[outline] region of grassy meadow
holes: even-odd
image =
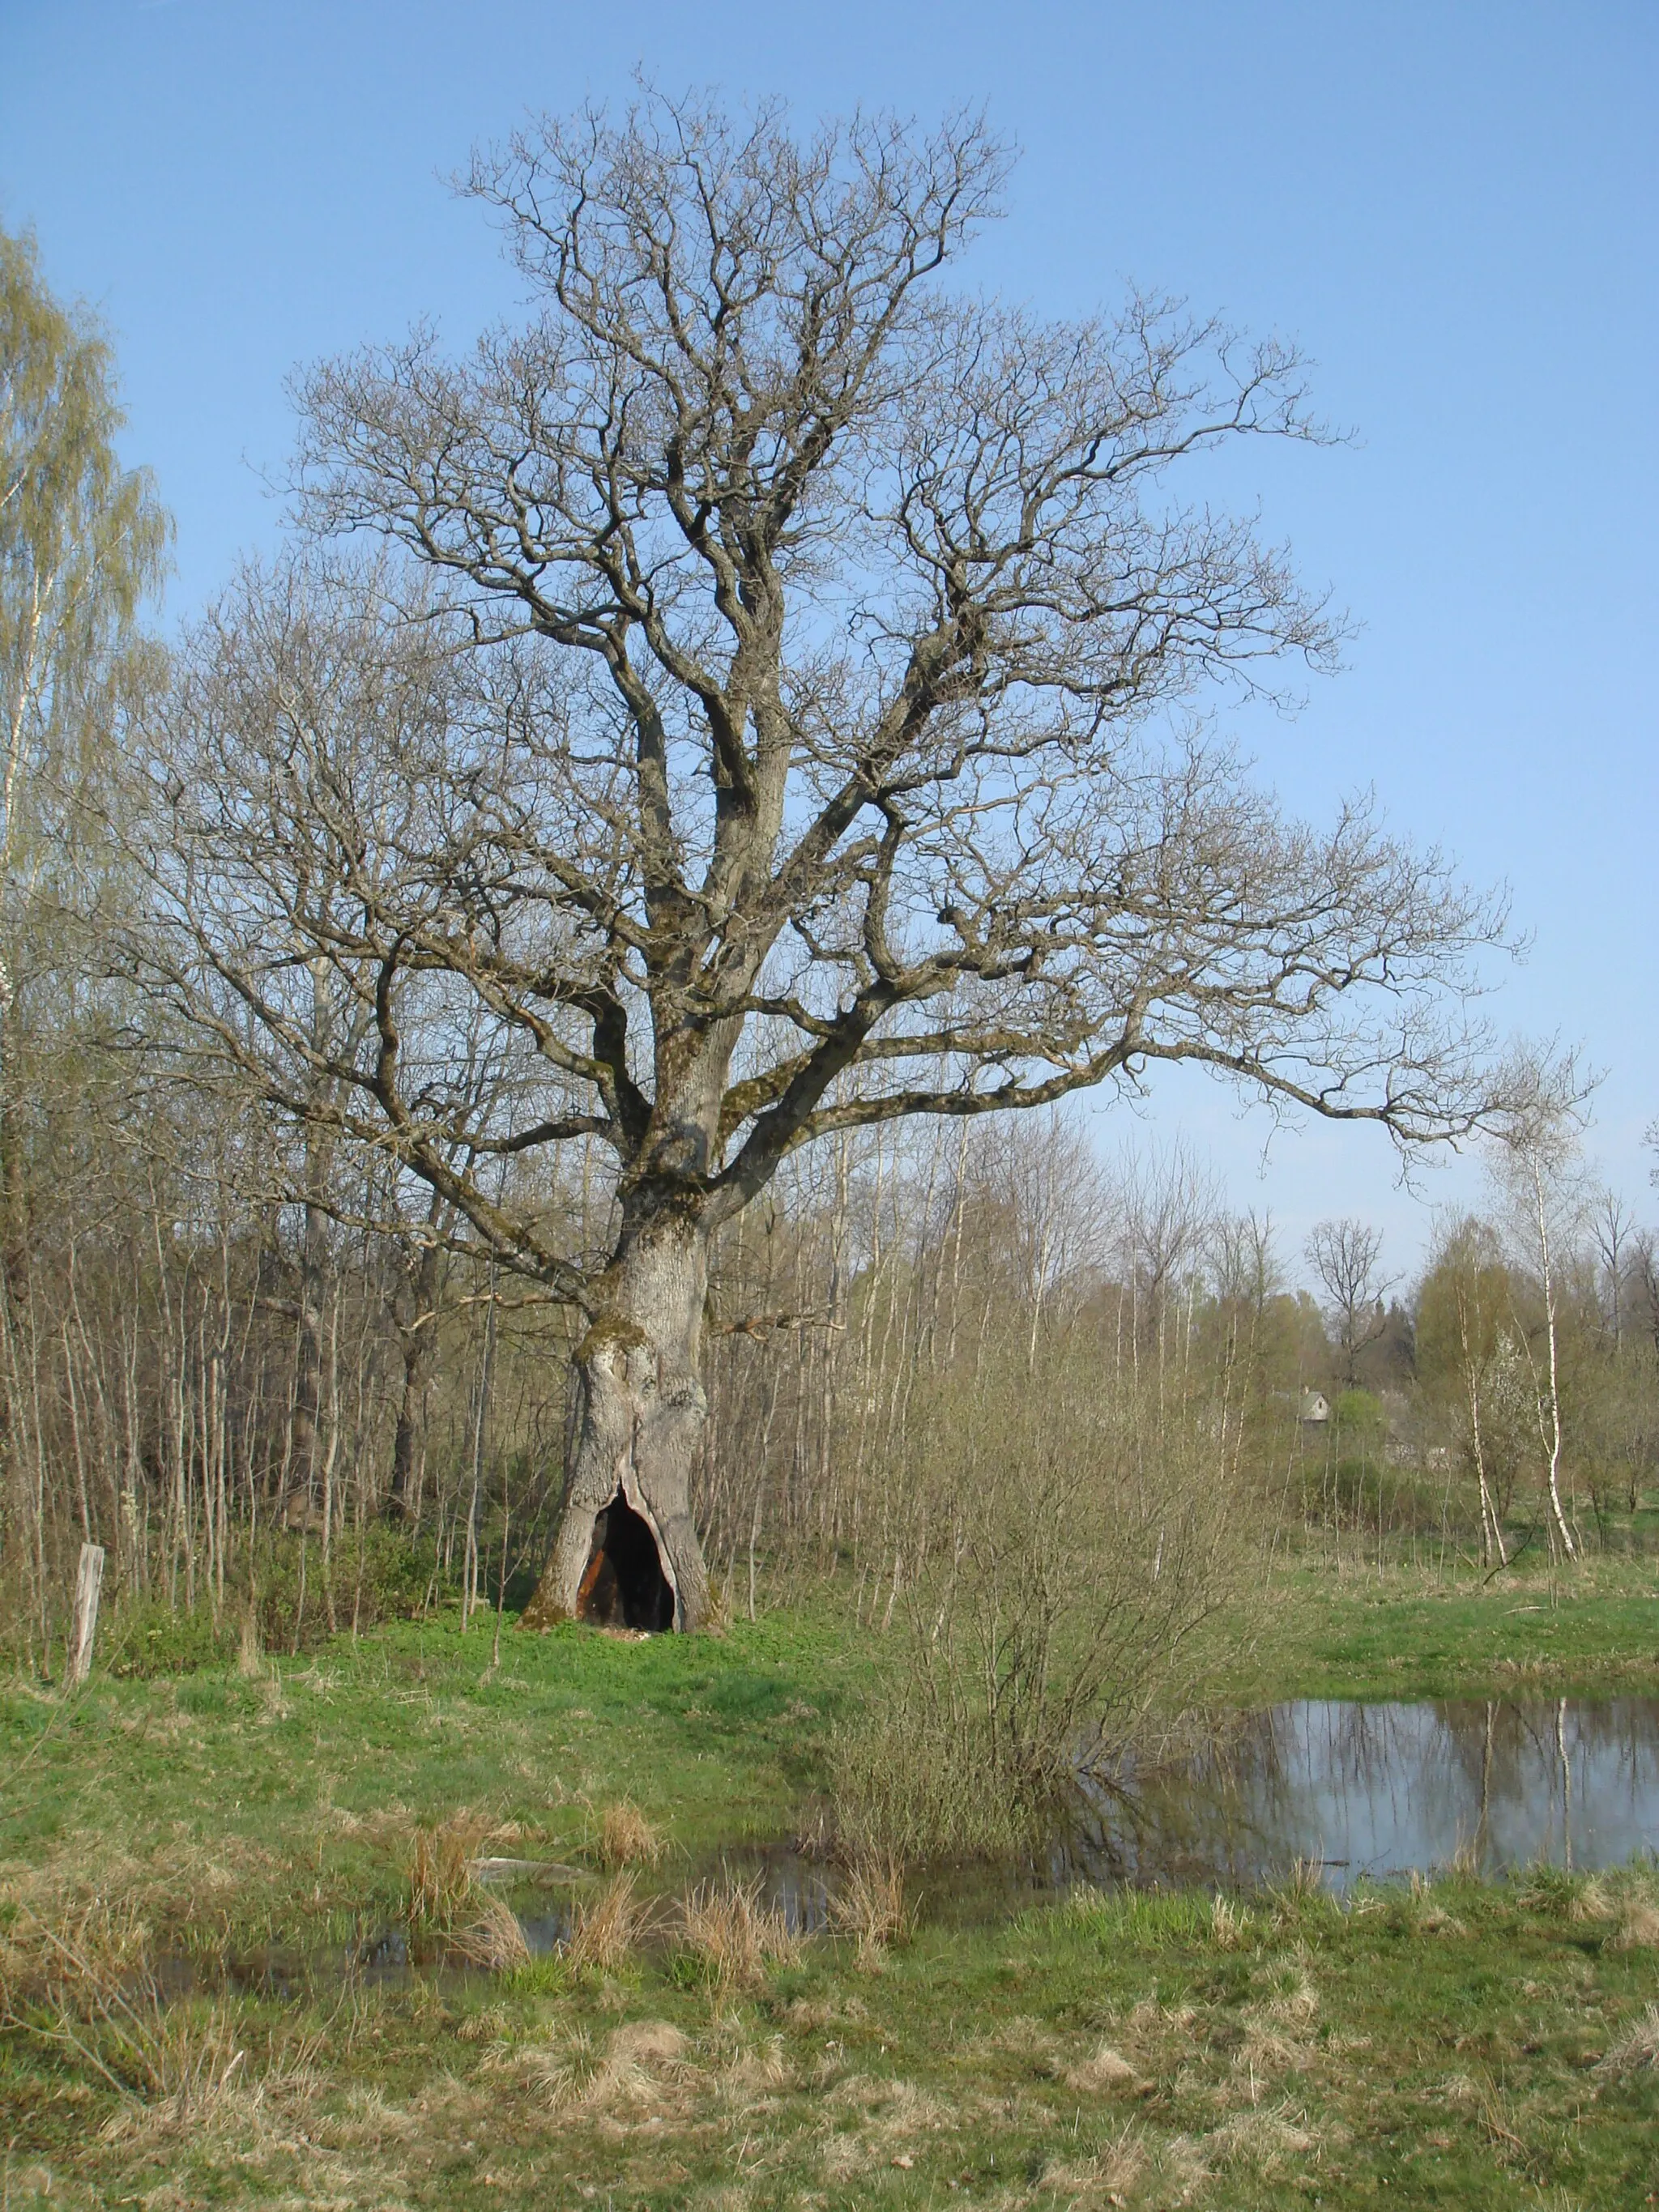
[[[16,1681],[0,1695],[0,2122],[5,2204],[677,2207],[991,2206],[1641,2205],[1659,2191],[1659,1880],[1644,1872],[1364,1887],[1341,1904],[1298,1887],[1245,1899],[1082,1893],[976,1927],[942,1925],[888,1868],[861,1869],[824,1934],[793,1933],[713,1855],[811,1819],[832,1735],[879,1678],[888,1647],[825,1607],[738,1622],[724,1638],[629,1640],[573,1626],[533,1638],[451,1615],[338,1639],[319,1654],[123,1674],[119,1626],[90,1685],[76,1695]],[[1346,1576],[1289,1565],[1217,1645],[1222,1699],[1647,1689],[1659,1685],[1659,1608],[1650,1565],[1609,1559],[1555,1587],[1542,1571],[1451,1589],[1406,1569]],[[550,1863],[574,1936],[555,1954],[527,1956],[512,1916],[470,1870],[484,1856]],[[409,1942],[416,1965],[386,1975],[345,1964],[386,1931]]]

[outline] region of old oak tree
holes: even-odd
[[[709,1607],[690,1491],[706,1418],[699,1368],[711,1243],[797,1146],[897,1118],[1029,1108],[1185,1060],[1320,1115],[1381,1121],[1407,1146],[1469,1130],[1488,1107],[1480,1039],[1464,1018],[1475,953],[1502,936],[1502,915],[1352,806],[1322,833],[1287,820],[1189,714],[1214,684],[1260,690],[1274,664],[1329,665],[1338,628],[1253,527],[1188,497],[1183,480],[1229,441],[1313,438],[1296,356],[1140,299],[1112,320],[1057,323],[945,287],[945,273],[995,206],[1008,161],[979,123],[953,122],[932,137],[865,119],[799,141],[774,108],[743,118],[647,93],[626,118],[543,122],[473,164],[466,188],[498,219],[535,311],[452,360],[428,331],[306,377],[299,487],[310,548],[276,574],[250,576],[194,636],[151,720],[149,828],[136,838],[155,895],[142,961],[207,1047],[324,1140],[370,1145],[484,1254],[579,1315],[562,1510],[531,1620],[569,1614],[607,1575],[626,1618],[693,1629]],[[615,1235],[585,1252],[556,1199],[560,1156],[604,1159]],[[380,534],[373,562],[347,558],[353,533]]]

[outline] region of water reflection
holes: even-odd
[[[1079,1881],[1243,1889],[1282,1879],[1300,1863],[1339,1893],[1364,1876],[1384,1879],[1462,1865],[1486,1875],[1544,1862],[1589,1871],[1659,1851],[1659,1698],[1601,1701],[1455,1701],[1431,1704],[1291,1703],[1235,1720],[1200,1756],[1127,1778],[1121,1790],[1091,1789],[1073,1823],[1047,1853],[1024,1863],[917,1869],[906,1889],[922,1921],[957,1927],[990,1923]],[[298,1996],[352,1979],[396,1986],[425,1975],[464,1984],[486,1971],[453,1945],[412,1946],[400,1928],[382,1928],[342,1951],[285,1952],[274,1948],[228,1963],[219,1978],[269,1995]],[[738,1846],[672,1869],[645,1948],[672,1948],[673,1902],[702,1882],[758,1880],[760,1899],[803,1936],[834,1928],[842,1870],[782,1841]],[[504,1887],[532,1956],[562,1950],[573,1933],[574,1896],[549,1897],[541,1885],[508,1881]],[[180,1956],[161,1962],[156,1987],[168,1997],[202,1985],[198,1965]],[[529,1862],[495,1863],[520,1877]],[[562,1883],[576,1870],[546,1869]]]
[[[1586,1870],[1624,1863],[1659,1845],[1659,1698],[1618,1698],[1603,1701],[1468,1701],[1377,1705],[1304,1700],[1245,1717],[1203,1757],[1155,1775],[1131,1778],[1124,1794],[1094,1790],[1078,1833],[1060,1850],[1056,1877],[1246,1886],[1283,1876],[1297,1861],[1317,1865],[1325,1885],[1340,1891],[1363,1875],[1383,1878],[1462,1864],[1486,1875],[1541,1861]]]

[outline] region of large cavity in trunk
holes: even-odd
[[[664,1572],[656,1540],[647,1522],[629,1506],[620,1491],[596,1517],[590,1557],[579,1589],[577,1618],[599,1625],[656,1632],[671,1629],[674,1618],[674,1593]]]

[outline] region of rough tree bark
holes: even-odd
[[[657,1546],[673,1626],[686,1631],[702,1626],[708,1608],[706,1570],[691,1511],[690,1484],[708,1408],[701,1378],[702,1318],[708,1285],[708,1237],[696,1224],[674,1221],[642,1230],[629,1229],[599,1286],[592,1321],[574,1352],[572,1437],[553,1553],[523,1621],[538,1628],[577,1614],[597,1587],[605,1545],[598,1526],[618,1498],[646,1523]],[[653,1611],[649,1589],[617,1591],[614,1607],[629,1626],[668,1626],[667,1620],[627,1618]]]

